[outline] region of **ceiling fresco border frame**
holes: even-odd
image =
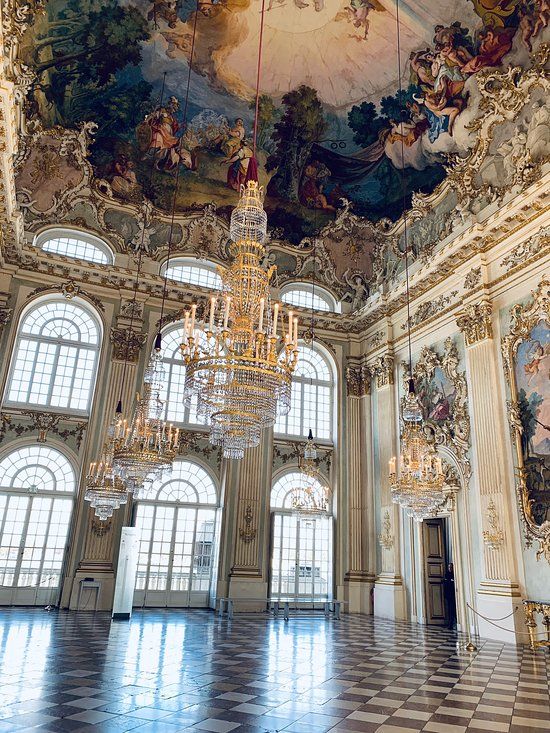
[[[550,564],[550,521],[546,521],[541,525],[536,523],[532,510],[532,503],[527,484],[527,471],[525,467],[521,441],[523,432],[518,397],[518,388],[514,365],[519,347],[529,336],[533,328],[542,321],[550,322],[550,280],[544,277],[533,292],[528,302],[514,305],[510,310],[511,322],[508,335],[502,338],[501,344],[505,377],[508,385],[510,398],[507,402],[516,478],[515,486],[519,509],[525,533],[526,546],[530,548],[535,541],[540,546],[536,552],[537,561],[543,556]]]

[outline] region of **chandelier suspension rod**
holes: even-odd
[[[265,13],[265,0],[262,0],[260,29],[259,33],[258,54],[257,64],[256,85],[255,106],[255,110],[253,132],[253,157],[256,158],[257,136],[257,125],[259,113],[260,84],[262,61],[263,37]]]
[[[123,372],[119,396],[115,412],[118,416],[122,414],[122,398],[126,375],[128,361],[130,342],[133,327],[135,307],[137,298],[137,292],[139,285],[139,278],[141,271],[143,249],[145,234],[145,221],[144,223],[138,256],[136,276],[133,291],[132,306],[131,310],[129,327],[127,333]],[[162,106],[164,96],[166,76],[166,71],[163,75],[163,80],[159,97],[158,105]],[[151,165],[151,173],[149,179],[150,187],[154,178],[154,165]]]
[[[181,154],[179,156],[176,168],[176,173],[172,203],[170,223],[168,238],[168,244],[167,259],[165,265],[163,288],[159,326],[155,341],[155,348],[160,350],[161,337],[161,333],[168,288],[167,282],[168,278],[168,270],[172,252],[173,237],[173,233],[175,221],[175,213],[179,188],[181,168]],[[199,3],[198,0],[194,15],[192,37],[184,103],[182,130],[182,138],[187,130],[187,122],[188,106],[192,69],[195,47],[197,24],[199,12]]]
[[[407,208],[406,199],[406,187],[404,153],[404,106],[402,82],[401,55],[400,10],[400,0],[396,0],[397,55],[398,81],[398,90],[400,110],[401,166],[402,212],[404,225],[405,265],[406,292],[407,322],[408,355],[410,380],[409,381],[409,391],[414,391],[414,386],[412,374],[411,320],[410,309],[410,300],[408,258]]]

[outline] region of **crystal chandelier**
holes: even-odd
[[[299,482],[291,491],[291,504],[293,512],[299,515],[325,514],[329,511],[330,497],[329,492],[317,478],[318,474],[316,465],[317,457],[317,450],[313,438],[311,429],[299,462]]]
[[[144,375],[143,393],[137,395],[135,408],[130,422],[120,419],[115,426],[113,460],[115,474],[121,478],[128,491],[133,492],[135,499],[143,497],[149,483],[158,478],[165,472],[171,469],[177,451],[179,440],[179,430],[166,423],[161,417],[164,402],[159,398],[164,378],[164,368],[162,363],[160,333],[156,338],[155,346]]]
[[[406,510],[408,514],[418,521],[435,514],[444,502],[445,498],[443,490],[444,478],[441,461],[434,447],[426,438],[420,421],[404,421],[404,427],[401,440],[401,449],[398,475],[396,468],[396,458],[391,458],[390,463],[390,476],[392,500]]]
[[[221,447],[226,458],[243,458],[245,449],[259,444],[262,429],[273,426],[278,416],[287,414],[290,408],[291,382],[298,355],[298,320],[290,310],[286,317],[279,310],[279,303],[271,304],[270,281],[276,266],[266,269],[261,265],[266,253],[263,244],[266,235],[267,219],[262,202],[263,190],[256,181],[251,180],[241,187],[240,199],[231,217],[230,235],[232,240],[229,251],[234,260],[228,267],[220,270],[223,285],[222,296],[210,298],[209,319],[199,326],[196,322],[196,305],[184,313],[184,333],[181,347],[186,368],[185,381],[185,402],[189,405],[196,397],[199,414],[205,416],[210,426],[210,442]],[[279,326],[284,335],[280,345]]]
[[[91,463],[85,482],[85,500],[90,502],[96,516],[103,521],[111,517],[114,511],[127,502],[127,492],[123,480],[113,472],[114,424],[109,427],[107,439],[100,462]]]

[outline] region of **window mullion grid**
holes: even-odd
[[[176,508],[173,514],[171,539],[170,542],[170,552],[168,560],[167,575],[166,600],[168,606],[168,597],[172,590],[172,584],[173,562],[175,550],[175,540],[178,520],[181,507],[176,507]]]
[[[50,539],[50,533],[52,517],[54,507],[55,503],[55,498],[52,498],[51,500],[46,529],[44,543],[42,549],[41,559],[40,561],[38,577],[38,582],[37,587],[40,587],[41,582],[44,563],[45,554],[48,547],[48,543]]]
[[[14,575],[14,582],[12,586],[14,588],[19,588],[19,578],[20,576],[24,550],[28,531],[28,528],[33,501],[33,497],[29,497],[26,514],[21,534],[20,541],[19,550]]]
[[[191,593],[194,580],[194,575],[193,571],[195,559],[196,541],[197,530],[198,520],[198,508],[191,509],[194,513],[194,522],[193,537],[191,549],[191,553],[189,574],[188,595],[188,603],[190,604]],[[203,544],[204,547],[204,541]]]
[[[36,344],[36,349],[31,370],[27,392],[26,402],[30,402],[30,398],[33,388],[35,377],[37,367],[40,353],[40,347],[41,341],[37,339],[32,339]],[[17,349],[14,361],[14,366],[18,356],[20,346],[21,338],[19,338],[18,343]],[[10,377],[10,382],[13,375],[13,373]],[[31,342],[30,337],[27,341]]]
[[[50,374],[49,385],[48,392],[46,400],[46,405],[51,407],[51,399],[58,365],[61,346],[61,342],[57,342],[53,365]]]
[[[149,540],[148,557],[146,575],[144,589],[144,603],[149,589],[150,571],[151,567],[152,557],[153,540],[155,531],[156,523],[157,506],[155,504],[153,511],[151,526],[151,532]]]

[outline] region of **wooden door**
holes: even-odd
[[[426,623],[430,625],[446,625],[445,581],[446,559],[444,530],[443,519],[439,518],[423,520],[424,569],[424,577],[426,601]]]

